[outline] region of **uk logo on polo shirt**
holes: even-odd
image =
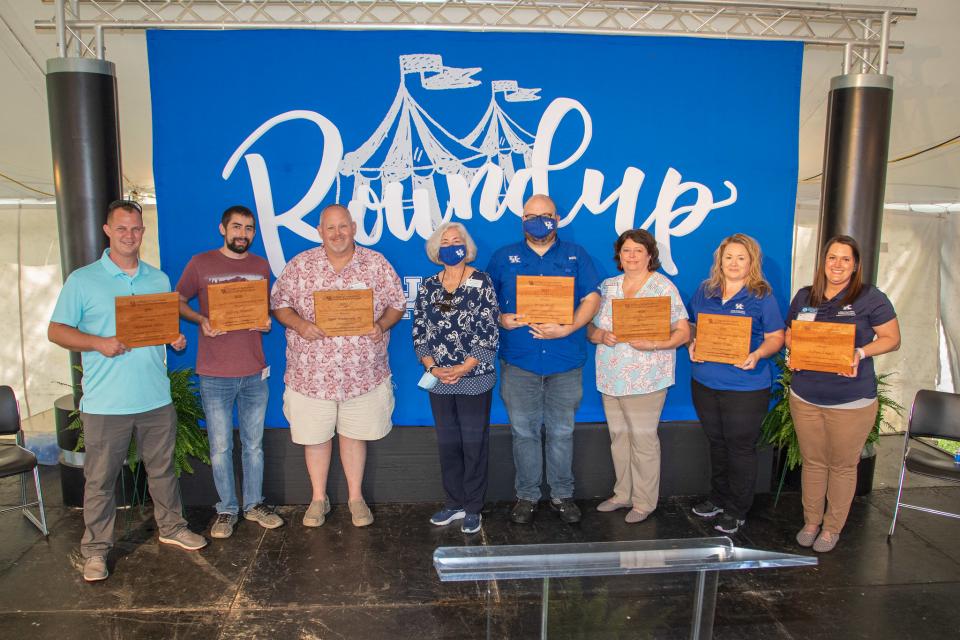
[[[509,255],[508,259],[510,263],[519,264],[521,261],[520,257],[517,255]]]
[[[736,303],[733,309],[729,312],[732,314],[747,315],[743,303]]]
[[[852,304],[844,305],[841,310],[836,313],[837,317],[847,317],[856,316],[856,312],[854,310]]]

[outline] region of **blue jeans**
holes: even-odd
[[[225,377],[199,376],[199,385],[206,421],[214,480],[220,500],[215,507],[218,513],[238,514],[239,509],[233,464],[233,408],[236,403],[242,449],[242,466],[243,476],[242,489],[244,511],[263,502],[262,489],[264,465],[262,444],[265,415],[269,393],[268,383],[259,373],[248,377]]]
[[[574,417],[582,397],[582,368],[576,368],[565,372],[542,376],[501,361],[500,392],[511,422],[516,494],[517,498],[536,502],[540,499],[543,473],[543,461],[545,449],[547,482],[553,499],[573,498],[574,481],[572,468]],[[545,447],[542,443],[541,425],[545,432]]]

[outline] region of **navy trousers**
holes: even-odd
[[[445,395],[430,393],[430,401],[435,423],[443,485],[447,497],[445,508],[461,508],[470,514],[479,514],[484,504],[487,482],[490,413],[493,390],[476,395],[456,394]]]

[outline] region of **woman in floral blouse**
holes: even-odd
[[[461,532],[476,533],[481,529],[481,515],[487,484],[488,437],[492,391],[496,378],[494,364],[499,342],[499,310],[495,291],[488,275],[468,265],[476,258],[476,246],[463,225],[455,222],[440,224],[426,243],[426,251],[432,262],[443,266],[440,272],[424,280],[420,287],[414,309],[413,344],[419,360],[436,381],[429,393],[436,429],[443,484],[447,498],[443,509],[431,517],[431,523],[441,526],[462,519]]]
[[[689,339],[688,317],[678,291],[671,281],[656,271],[660,266],[656,241],[648,231],[634,228],[621,234],[614,245],[616,266],[624,274],[603,280],[600,286],[601,306],[588,330],[588,338],[596,345],[596,374],[611,437],[611,449],[616,479],[612,496],[597,506],[602,513],[630,507],[624,521],[633,524],[645,520],[656,507],[659,493],[660,471],[660,446],[657,430],[668,387],[674,385],[675,349]],[[668,339],[659,341],[642,339],[624,342],[613,333],[613,300],[645,297],[670,297],[670,333]]]

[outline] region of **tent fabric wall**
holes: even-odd
[[[4,304],[0,305],[0,322],[6,337],[0,344],[0,380],[13,388],[20,403],[21,416],[27,417],[51,410],[55,399],[69,392],[70,373],[67,352],[46,340],[47,328],[62,282],[56,208],[51,205],[0,206],[0,290],[6,293]],[[144,207],[144,218],[147,229],[142,252],[144,259],[154,265],[160,260],[157,240],[156,207]]]
[[[941,375],[937,389],[954,393],[958,387],[960,372],[960,297],[958,293],[960,289],[960,214],[944,215],[939,256],[940,263],[939,270],[939,315],[942,325],[942,336],[944,347],[941,357]]]

